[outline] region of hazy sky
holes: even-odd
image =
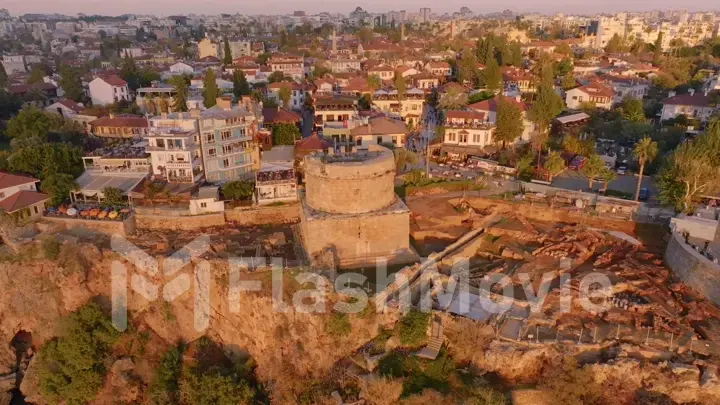
[[[635,1],[619,0],[609,0],[588,2],[563,0],[491,0],[479,2],[459,0],[445,0],[440,2],[425,0],[395,0],[390,2],[386,0],[338,0],[334,1],[316,0],[173,0],[0,0],[0,8],[7,8],[12,15],[27,13],[59,13],[69,15],[74,15],[81,12],[87,14],[119,15],[128,13],[141,14],[145,13],[163,16],[175,14],[216,14],[220,13],[265,14],[283,14],[298,10],[314,13],[325,11],[347,13],[359,5],[369,12],[381,12],[404,9],[410,12],[418,12],[420,7],[430,7],[433,12],[455,12],[465,5],[477,13],[488,13],[508,9],[518,12],[536,11],[541,12],[592,13],[599,12],[648,10],[654,8],[685,8],[690,11],[719,9],[718,0],[688,0],[680,2],[676,0]]]

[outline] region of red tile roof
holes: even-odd
[[[109,75],[105,76],[99,76],[100,80],[101,79],[112,86],[123,86],[127,85],[127,82],[118,76],[114,75]]]
[[[39,180],[29,176],[0,172],[0,190],[12,187],[31,183],[35,183],[39,181]]]
[[[294,112],[278,107],[274,108],[271,107],[267,108],[263,108],[264,124],[285,123],[297,123],[301,121],[300,115]]]
[[[331,148],[332,144],[328,141],[321,137],[317,133],[313,133],[310,137],[305,138],[295,143],[295,150],[323,150]]]
[[[354,128],[350,131],[350,135],[385,135],[404,134],[408,132],[405,125],[402,121],[394,120],[383,116],[381,117],[374,117],[369,120],[369,125],[365,125]]]
[[[266,87],[269,89],[278,90],[282,88],[287,88],[290,90],[302,90],[302,88],[298,83],[294,82],[289,82],[283,81],[281,82],[277,82],[271,83]]]
[[[485,120],[485,113],[473,110],[450,110],[445,113],[446,119],[470,119]]]
[[[8,213],[12,213],[24,208],[49,200],[49,195],[33,191],[22,190],[0,201],[0,209],[1,209]]]
[[[585,85],[572,90],[579,90],[591,96],[599,96],[611,98],[615,95],[614,91],[610,88],[600,84],[596,83]]]
[[[127,115],[119,115],[112,117],[108,116],[96,119],[90,122],[90,126],[103,127],[120,127],[143,128],[148,128],[148,122],[146,118],[141,116]]]
[[[499,97],[503,97],[504,101],[511,103],[515,105],[521,109],[521,111],[527,111],[528,107],[526,103],[519,101],[512,97],[506,96],[500,96],[498,95],[493,98],[468,105],[467,107],[474,110],[481,111],[497,111],[497,107],[499,99]]]
[[[701,93],[692,95],[688,93],[684,94],[678,95],[665,99],[662,104],[675,105],[683,105],[701,107],[709,107],[709,97]]]
[[[81,112],[84,108],[83,105],[72,100],[66,99],[62,99],[64,100],[59,100],[58,103],[77,113]]]
[[[8,87],[8,92],[16,94],[22,94],[26,93],[31,90],[35,89],[44,90],[54,90],[58,88],[52,83],[39,82],[41,83],[26,84],[16,85],[12,85]]]

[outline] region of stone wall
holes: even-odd
[[[362,264],[374,263],[377,257],[386,257],[390,263],[405,259],[412,254],[409,244],[409,211],[350,215],[330,215],[308,219],[306,211],[302,210],[301,232],[305,251],[311,260],[321,254],[326,249],[332,250],[336,263],[343,267],[350,267]]]
[[[80,219],[64,217],[43,217],[44,221],[50,222],[58,224],[62,224],[69,229],[76,228],[84,228],[104,233],[110,235],[117,234],[123,236],[131,235],[135,232],[136,224],[136,215],[131,215],[123,221],[105,220],[100,220]]]
[[[177,230],[194,230],[208,227],[221,226],[226,224],[224,212],[192,216],[155,215],[145,215],[135,214],[137,228],[148,229]]]
[[[328,162],[324,160],[325,156],[312,155],[305,157],[305,192],[308,205],[317,210],[332,213],[347,213],[351,214],[373,212],[384,208],[395,202],[394,184],[395,166],[393,152],[383,147],[377,147],[370,150],[371,155],[364,160],[356,161]]]
[[[256,207],[249,209],[229,209],[225,211],[226,220],[233,222],[239,226],[249,226],[267,224],[298,223],[300,219],[300,205],[298,203],[279,206],[272,206]]]
[[[674,272],[677,277],[690,287],[705,296],[716,304],[720,306],[720,265],[713,263],[684,242],[683,236],[676,232],[673,232],[665,253],[665,261],[669,268]]]

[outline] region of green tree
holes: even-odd
[[[534,141],[538,151],[538,168],[540,164],[540,156],[542,148],[546,141],[550,125],[552,121],[563,109],[563,101],[559,95],[554,91],[554,81],[552,75],[552,68],[544,61],[545,65],[541,67],[541,80],[536,93],[534,101],[528,112],[528,116],[529,120],[535,123],[537,131],[536,137]]]
[[[372,39],[373,35],[373,34],[372,30],[367,27],[361,27],[357,34],[358,40],[362,43],[367,43]]]
[[[6,130],[7,135],[11,138],[26,138],[37,137],[46,140],[50,132],[58,130],[62,124],[56,114],[52,114],[34,107],[28,108],[22,110],[8,122]]]
[[[563,171],[565,167],[565,162],[559,152],[555,151],[551,151],[548,155],[543,167],[548,173],[549,177],[549,181],[552,182],[553,177]]]
[[[458,82],[463,83],[467,82],[475,84],[479,77],[479,73],[477,65],[477,60],[475,56],[469,49],[465,49],[462,53],[461,57],[457,64],[456,74]]]
[[[233,58],[230,46],[228,40],[227,36],[224,37],[223,59],[223,63],[226,65],[232,65],[233,61]]]
[[[182,365],[182,347],[171,346],[161,359],[159,366],[155,368],[153,378],[148,387],[148,395],[153,405],[170,405],[179,403],[179,383]]]
[[[622,102],[619,108],[622,114],[623,118],[631,122],[639,122],[641,123],[646,121],[643,104],[642,100],[638,99],[630,98],[625,98]]]
[[[395,158],[396,170],[401,173],[407,169],[407,165],[416,165],[419,159],[417,154],[408,150],[404,148],[394,148],[393,151]]]
[[[288,108],[291,97],[291,91],[289,87],[287,86],[282,86],[278,91],[278,98],[281,102],[283,106],[283,107]]]
[[[655,42],[655,47],[653,55],[653,63],[655,66],[659,66],[661,64],[662,50],[663,35],[664,35],[662,31],[660,31],[657,38]]]
[[[295,141],[300,139],[301,135],[299,130],[296,125],[288,123],[274,124],[271,131],[272,135],[273,145],[294,145]]]
[[[453,86],[447,88],[445,92],[441,95],[438,104],[439,107],[446,110],[462,108],[467,104],[467,93],[457,86]]]
[[[404,99],[406,92],[406,85],[405,78],[400,74],[396,73],[395,76],[394,81],[394,85],[396,90],[398,94],[398,100],[402,101]]]
[[[122,190],[116,187],[106,187],[102,189],[102,193],[104,197],[103,204],[109,207],[116,207],[124,205]]]
[[[366,82],[367,80],[367,86],[373,91],[377,90],[381,87],[382,83],[382,82],[381,78],[377,75],[373,74],[367,76]]]
[[[486,88],[490,91],[494,93],[498,92],[502,87],[502,74],[499,66],[497,62],[494,58],[490,58],[482,72],[483,82]]]
[[[595,179],[602,174],[605,168],[604,164],[597,154],[594,153],[589,156],[587,156],[587,160],[583,170],[585,174],[588,179],[588,189],[592,189]]]
[[[181,403],[197,405],[232,405],[252,403],[255,393],[253,389],[249,386],[248,382],[234,373],[227,375],[223,371],[216,367],[208,370],[201,370],[194,368],[181,380]]]
[[[59,337],[44,344],[40,349],[38,370],[39,388],[44,398],[51,403],[64,403],[68,405],[83,405],[93,400],[98,391],[102,388],[104,376],[106,372],[105,365],[112,346],[120,336],[119,332],[114,328],[109,318],[105,316],[97,304],[91,303],[84,306],[69,316]]]
[[[565,58],[560,61],[553,64],[553,68],[555,77],[562,77],[573,72],[574,68],[572,62],[569,58]]]
[[[248,82],[242,70],[238,69],[233,72],[233,92],[235,97],[239,98],[242,96],[250,94],[250,87]]]
[[[29,74],[26,80],[26,84],[30,84],[41,83],[43,82],[43,78],[47,75],[44,67],[40,64],[33,65]]]
[[[80,76],[75,68],[67,65],[60,65],[60,79],[59,84],[65,93],[65,97],[77,102],[82,102],[85,97],[85,92],[83,88]]]
[[[651,138],[646,136],[637,142],[633,150],[633,155],[638,162],[639,166],[639,170],[635,196],[635,201],[638,201],[643,178],[643,175],[645,164],[655,159],[658,152],[657,142],[651,140]]]
[[[600,174],[599,177],[602,182],[603,180],[603,190],[608,190],[609,184],[609,183],[617,178],[617,174],[612,170],[608,168],[604,168]]]
[[[3,88],[7,87],[8,83],[8,76],[4,67],[5,66],[0,63],[0,89]]]
[[[57,206],[70,197],[70,192],[76,190],[78,186],[74,179],[73,175],[66,173],[52,173],[45,176],[41,183],[41,190],[51,196],[50,204],[53,206]]]
[[[509,63],[507,62],[505,63],[517,67],[522,67],[523,61],[522,51],[519,42],[514,41],[509,45],[510,53],[510,58]]]
[[[576,87],[577,85],[576,79],[572,73],[569,73],[564,76],[563,77],[561,83],[561,87],[566,91]]]
[[[187,104],[188,90],[188,84],[186,79],[182,76],[173,76],[168,82],[173,86],[174,92],[172,106],[173,110],[179,112],[183,112],[188,110]]]
[[[496,143],[502,143],[503,150],[507,143],[512,143],[523,134],[524,128],[522,112],[518,106],[513,103],[508,102],[501,94],[498,97],[496,117],[496,126],[493,134],[493,138]]]
[[[73,178],[82,172],[82,149],[65,143],[57,142],[50,143],[38,137],[31,138],[18,138],[13,140],[11,144],[12,148],[12,152],[8,159],[10,168],[14,171],[27,173],[39,179],[44,180],[47,176],[58,173],[62,173],[71,174]]]
[[[282,71],[276,71],[271,73],[268,77],[268,82],[271,83],[279,82],[284,81],[287,79],[284,75]]]
[[[208,68],[205,73],[203,80],[203,102],[205,107],[208,108],[215,106],[217,102],[216,100],[220,93],[216,80],[216,76],[213,70]]]
[[[126,54],[123,59],[119,75],[122,78],[128,83],[128,88],[133,91],[137,90],[141,86],[140,79],[140,72],[132,56],[128,54]]]
[[[255,188],[253,182],[238,180],[240,181],[233,181],[225,183],[222,187],[222,194],[226,199],[239,200],[247,200],[252,198],[254,194]]]
[[[566,43],[560,43],[555,49],[555,53],[561,54],[564,55],[569,56],[573,53],[571,47]]]
[[[616,53],[621,51],[623,47],[623,41],[619,34],[615,33],[611,39],[608,42],[605,48],[605,52],[610,53]]]

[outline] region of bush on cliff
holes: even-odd
[[[427,329],[431,314],[412,309],[401,320],[398,326],[398,329],[400,341],[403,346],[418,346],[424,343],[427,338]]]
[[[58,337],[46,343],[40,350],[40,361],[39,376],[41,393],[51,403],[64,402],[68,405],[82,405],[93,399],[102,386],[106,371],[104,363],[108,356],[111,347],[117,340],[120,334],[113,326],[110,320],[103,313],[97,304],[89,303],[70,315],[65,321]]]

